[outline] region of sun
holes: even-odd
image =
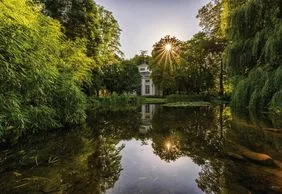
[[[165,46],[165,48],[167,52],[171,51],[172,47],[173,46],[169,43],[168,42]]]
[[[170,142],[166,142],[165,147],[166,145],[167,150],[170,150],[171,146],[171,143]]]
[[[180,46],[181,42],[177,39],[174,37],[167,36],[163,38],[152,47],[154,48],[153,51],[154,59],[158,65],[161,65],[162,63],[162,68],[167,69],[168,69],[172,72],[174,70],[175,66],[179,64],[180,56]]]

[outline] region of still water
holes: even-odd
[[[36,135],[25,139],[22,143],[6,148],[2,148],[0,152],[0,193],[89,193],[98,194],[102,193],[111,194],[178,194],[221,193],[247,194],[254,193],[282,193],[282,123],[281,119],[267,116],[244,115],[232,114],[229,108],[224,106],[200,107],[194,107],[182,109],[167,108],[156,105],[145,105],[135,110],[113,112],[109,111],[89,113],[87,124],[69,129],[59,130]]]

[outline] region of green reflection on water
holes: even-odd
[[[277,193],[282,192],[282,174],[281,167],[262,165],[241,156],[234,148],[241,146],[254,152],[269,154],[279,165],[282,160],[282,135],[280,131],[273,132],[265,129],[281,129],[280,119],[263,116],[232,114],[229,108],[224,106],[206,107],[191,107],[183,109],[174,109],[162,107],[155,105],[145,105],[137,110],[115,112],[107,111],[99,113],[95,112],[89,114],[88,124],[73,129],[37,135],[28,138],[18,145],[2,150],[0,154],[0,182],[1,192],[7,193],[105,193],[108,189],[117,187],[116,184],[122,172],[128,172],[127,165],[122,166],[122,157],[126,157],[130,152],[123,151],[123,146],[119,143],[126,140],[130,142],[139,141],[151,148],[155,157],[169,164],[173,164],[181,158],[189,158],[201,169],[196,178],[190,183],[201,189],[192,191],[196,193],[200,191],[207,193]],[[180,193],[187,193],[184,188],[167,188],[169,193],[176,191]],[[187,184],[185,179],[173,178],[183,185]],[[147,177],[136,177],[140,179],[146,179]],[[143,193],[141,187],[139,192]],[[148,188],[144,191],[149,192]]]

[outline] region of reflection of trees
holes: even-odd
[[[88,157],[87,162],[88,168],[87,170],[88,174],[87,179],[82,182],[80,187],[85,188],[85,193],[91,193],[95,194],[104,193],[108,189],[113,187],[115,183],[118,179],[120,175],[121,170],[121,163],[120,165],[121,159],[120,152],[122,149],[122,147],[116,148],[115,140],[113,138],[109,138],[101,135],[95,140],[96,142],[94,146],[94,152]],[[73,191],[74,194],[78,191]]]
[[[108,113],[104,115],[99,127],[103,126],[105,130],[104,133],[107,137],[112,137],[117,142],[121,140],[134,138],[143,140],[149,137],[152,141],[152,145],[155,154],[165,161],[173,161],[183,156],[188,156],[196,163],[202,167],[202,169],[196,181],[198,185],[204,192],[209,193],[231,192],[238,191],[241,193],[248,193],[247,187],[252,191],[264,191],[272,183],[279,183],[271,173],[265,174],[270,169],[260,168],[262,173],[257,171],[257,166],[253,164],[237,162],[226,157],[226,153],[230,151],[229,146],[229,142],[233,142],[244,146],[255,151],[267,151],[272,156],[281,156],[279,148],[282,142],[280,138],[274,134],[269,133],[260,128],[255,127],[258,123],[255,124],[250,121],[256,119],[253,116],[248,123],[233,123],[230,129],[230,109],[219,106],[215,108],[203,107],[195,107],[187,109],[173,109],[157,108],[152,121],[152,129],[145,135],[140,134],[138,131],[140,123],[140,115],[136,112],[124,113],[122,114]],[[272,178],[268,181],[263,177],[259,182],[256,178],[266,175]],[[270,126],[261,119],[258,121],[260,126]],[[253,186],[258,184],[264,185],[259,187]]]
[[[157,154],[162,154],[167,153],[165,145],[167,138],[171,138],[174,143],[175,141],[176,152],[174,157],[172,157],[174,160],[184,155],[191,157],[196,163],[200,164],[204,164],[204,161],[208,159],[216,154],[220,154],[222,147],[222,142],[220,138],[220,133],[216,127],[215,118],[215,113],[214,109],[207,107],[193,107],[195,108],[183,109],[177,110],[177,115],[175,110],[165,109],[159,109],[155,115],[153,119],[153,129],[150,133],[153,142],[153,146]],[[165,157],[162,155],[158,155],[162,158]]]
[[[139,133],[139,129],[141,124],[141,116],[139,111],[137,110],[134,110],[130,111],[118,111],[114,112],[108,111],[98,113],[91,116],[88,122],[91,127],[92,127],[94,132],[98,132],[101,128],[105,129],[103,133],[107,136],[114,136],[117,142],[121,141],[122,140],[129,140],[133,138],[133,137],[138,139],[140,138],[138,137],[143,138],[142,134]]]
[[[237,191],[237,193],[248,193],[246,188],[259,193],[263,193],[273,185],[282,185],[281,181],[277,177],[281,171],[246,162],[236,161],[226,157],[226,153],[231,151],[229,142],[244,146],[254,151],[267,153],[274,158],[281,160],[281,135],[265,131],[262,127],[257,127],[257,123],[253,123],[254,117],[246,121],[236,116],[229,129],[230,109],[221,107],[212,108],[206,107],[194,107],[187,109],[169,109],[158,107],[152,121],[152,129],[146,134],[141,134],[139,130],[142,117],[138,111],[114,112],[105,112],[94,115],[89,121],[90,128],[85,127],[80,129],[67,132],[41,135],[27,140],[24,144],[20,145],[8,153],[0,152],[0,187],[4,189],[4,193],[28,193],[42,191],[47,193],[53,191],[71,193],[102,193],[107,189],[112,187],[118,179],[121,171],[121,148],[116,147],[120,141],[134,138],[146,142],[146,139],[151,139],[154,153],[165,161],[174,161],[180,157],[185,156],[189,157],[202,168],[196,181],[199,187],[206,193],[215,193]],[[259,126],[268,126],[269,120],[265,125],[260,118]],[[14,170],[18,173],[13,174]]]
[[[117,148],[116,146],[120,141],[133,138],[134,137],[138,137],[139,133],[140,121],[140,113],[137,111],[121,111],[115,112],[107,111],[105,112],[101,112],[94,115],[88,120],[89,124],[93,130],[92,137],[92,152],[88,155],[86,160],[87,164],[86,171],[80,174],[86,174],[86,176],[77,176],[71,179],[76,180],[69,185],[77,185],[74,187],[69,189],[67,193],[91,193],[95,194],[104,193],[108,189],[113,187],[115,183],[118,179],[120,175],[121,170],[121,157],[120,152],[124,146]]]
[[[116,139],[110,136],[105,135],[102,128],[99,132],[99,136],[93,136],[92,131],[88,128],[79,128],[79,129],[61,133],[40,135],[28,140],[24,144],[20,144],[12,149],[7,153],[1,152],[1,156],[6,156],[0,159],[0,173],[1,171],[0,182],[1,192],[8,193],[36,193],[40,192],[47,193],[90,193],[97,194],[102,193],[108,188],[112,187],[119,177],[121,169],[120,162],[121,158],[120,154],[121,148],[116,148]]]
[[[203,107],[195,107],[187,109],[180,109],[176,110],[172,109],[158,109],[153,118],[153,128],[150,133],[153,142],[152,145],[156,154],[162,159],[169,161],[173,161],[182,156],[188,156],[196,163],[202,166],[202,170],[199,174],[199,177],[196,181],[202,190],[207,193],[217,193],[221,190],[224,162],[221,161],[223,155],[224,139],[224,135],[228,126],[228,122],[226,122],[230,116],[230,112],[224,110],[223,106],[215,108]],[[173,142],[169,144],[174,145],[174,149],[168,150],[165,142]]]
[[[75,162],[75,166],[72,166],[63,171],[62,178],[62,184],[66,187],[65,190],[68,193],[90,193],[97,194],[104,193],[106,189],[112,188],[119,177],[121,170],[121,157],[120,152],[123,147],[116,147],[117,143],[118,143],[114,136],[108,136],[104,134],[104,129],[102,128],[98,131],[99,135],[95,136],[90,139],[81,139],[85,144],[83,148],[80,153],[77,153],[78,157],[71,162]]]
[[[108,137],[113,135],[117,142],[121,140],[134,138],[141,139],[145,137],[152,139],[152,146],[154,150],[154,153],[167,162],[174,161],[180,157],[184,156],[188,156],[196,163],[202,166],[202,170],[197,181],[200,188],[207,193],[217,193],[221,188],[218,182],[222,179],[223,163],[218,160],[222,157],[222,155],[224,140],[224,135],[226,131],[226,127],[228,123],[226,123],[227,116],[230,116],[229,112],[224,111],[223,107],[214,108],[206,107],[194,107],[187,109],[180,109],[176,110],[172,109],[157,108],[152,121],[152,129],[145,136],[138,133],[140,115],[136,112],[125,113],[121,114],[112,113],[108,113],[100,115],[104,119],[98,119],[105,122],[99,124],[104,127],[106,136]]]
[[[202,168],[201,172],[199,173],[199,177],[196,181],[198,185],[199,188],[201,188],[201,190],[208,194],[216,193],[220,193],[221,189],[222,191],[221,185],[222,187],[221,179],[223,175],[223,162],[215,158],[211,161],[206,161]]]
[[[172,130],[169,135],[170,136],[165,136],[159,135],[155,137],[152,143],[152,146],[154,150],[154,153],[160,157],[163,160],[168,161],[166,162],[174,161],[180,157],[184,155],[183,154],[181,150],[180,140],[180,136],[178,135],[176,131]]]

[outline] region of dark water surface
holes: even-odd
[[[178,194],[221,193],[247,194],[262,193],[282,193],[282,119],[262,116],[232,114],[229,108],[224,106],[202,107],[194,107],[182,109],[165,108],[157,105],[143,105],[140,109],[136,110],[113,112],[108,111],[97,113],[89,113],[89,118],[87,124],[71,129],[35,135],[27,138],[21,144],[0,150],[0,193],[89,193],[98,194],[102,193],[113,194]]]

